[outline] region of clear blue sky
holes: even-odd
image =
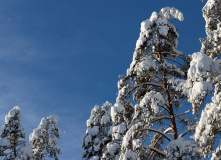
[[[27,138],[33,129],[37,127],[42,117],[53,115],[59,115],[59,123],[62,135],[60,142],[63,152],[59,159],[64,160],[80,160],[82,151],[81,146],[81,138],[86,129],[86,120],[89,118],[91,110],[95,104],[101,105],[107,100],[114,104],[116,98],[118,75],[126,73],[126,69],[129,67],[140,30],[140,23],[150,17],[151,13],[155,11],[159,12],[162,7],[175,7],[184,13],[184,22],[179,22],[176,20],[172,20],[178,29],[180,35],[178,49],[182,51],[187,55],[200,50],[199,37],[205,37],[204,27],[205,23],[202,17],[201,9],[204,4],[199,0],[106,0],[71,0],[67,1],[57,0],[13,0],[0,2],[0,115],[0,125],[4,125],[4,117],[10,109],[17,105],[21,107],[22,111],[22,122],[26,129]]]

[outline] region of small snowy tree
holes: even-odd
[[[56,116],[48,116],[50,117],[42,118],[42,119],[38,127],[32,131],[34,132],[30,134],[29,139],[32,144],[33,148],[34,159],[41,159],[44,157],[52,157],[56,159],[54,160],[59,160],[58,155],[62,153],[60,146],[58,144],[58,139],[60,138],[60,134],[59,127],[57,123],[58,121],[58,117]]]
[[[5,125],[2,126],[2,130],[0,142],[0,156],[5,160],[10,160],[14,159],[23,160],[30,160],[32,157],[32,150],[31,146],[25,139],[25,129],[21,124],[20,116],[21,112],[21,111],[20,107],[16,106],[8,112],[8,115],[6,115],[5,120]]]
[[[110,109],[112,105],[112,104],[107,101],[107,102],[104,103],[101,108],[98,106],[97,105],[92,109],[90,118],[87,121],[87,127],[86,133],[83,137],[83,141],[82,146],[84,149],[83,153],[82,154],[82,158],[88,159],[92,159],[94,160],[99,159],[102,157],[102,153],[104,152],[106,144],[111,141],[111,135],[110,131],[112,124],[110,113]]]

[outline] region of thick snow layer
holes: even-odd
[[[94,128],[88,128],[86,132],[87,133],[93,136],[97,135],[99,132],[99,127],[97,126],[92,127]]]
[[[54,123],[57,123],[58,122],[58,118],[60,118],[56,115],[52,115],[50,116],[49,117],[50,121]]]
[[[100,111],[100,107],[97,105],[95,105],[91,112],[91,115],[93,115]]]
[[[146,20],[141,23],[141,31],[139,39],[137,41],[136,45],[136,49],[139,49],[143,44],[149,36],[150,32],[152,32],[153,25],[156,24],[157,26],[158,33],[162,35],[163,36],[167,36],[169,28],[168,21],[168,19],[175,18],[181,20],[179,21],[183,21],[184,19],[183,15],[181,12],[174,8],[167,7],[162,9],[161,10],[160,14],[158,14],[155,12],[153,12],[150,18]]]
[[[140,103],[140,107],[146,107],[150,105],[153,112],[155,113],[159,112],[159,106],[157,105],[161,104],[160,105],[165,103],[165,101],[163,97],[159,92],[155,93],[154,91],[149,91],[151,92],[147,92],[143,98]]]
[[[99,160],[99,157],[98,156],[94,156],[89,159],[90,160]]]
[[[185,20],[184,19],[182,12],[181,12],[178,10],[174,8],[166,7],[161,9],[161,13],[163,14],[165,18],[170,19],[171,18],[175,18],[181,21]]]
[[[89,119],[88,119],[86,123],[87,125],[87,127],[93,127],[93,126],[98,124],[99,123],[100,115],[99,117],[101,110],[101,108],[97,105],[95,105],[93,109],[91,111],[91,115]]]
[[[138,130],[139,129],[141,128],[142,130],[144,125],[142,122],[139,122],[135,124],[131,126],[131,127],[126,133],[123,138],[122,144],[121,147],[122,150],[126,150],[127,147],[132,143],[132,139],[134,139]],[[136,148],[136,146],[132,146],[135,148]]]
[[[108,150],[104,153],[102,158],[107,159],[105,158],[109,159],[110,157],[114,157],[117,152],[119,151],[120,147],[121,146],[117,143],[108,143],[106,147],[107,149]]]
[[[32,133],[29,135],[29,139],[31,140],[35,138],[38,138],[39,136],[38,129],[36,129],[38,128],[34,129]]]
[[[101,109],[105,111],[105,112],[109,114],[111,106],[113,105],[107,101],[102,105]]]
[[[207,2],[203,8],[204,11],[208,11],[212,9],[213,8],[215,4],[215,0],[207,0]]]
[[[204,148],[203,152],[205,156],[208,152],[213,150],[213,145],[216,138],[216,134],[218,134],[221,127],[220,120],[221,122],[221,106],[219,102],[220,102],[221,93],[217,93],[219,94],[217,95],[212,98],[213,100],[213,102],[207,104],[205,108],[202,112],[201,117],[196,127],[196,131],[194,135],[194,139],[199,142],[199,144]]]
[[[186,83],[183,86],[183,93],[187,95],[188,97],[188,101],[193,104],[193,114],[196,114],[197,112],[203,104],[205,96],[208,94],[211,94],[213,89],[212,86],[213,73],[217,70],[219,70],[219,61],[215,60],[214,60],[206,55],[206,54],[201,52],[197,52],[192,55],[192,61],[191,61],[187,76],[188,76]]]
[[[167,26],[159,26],[159,31],[160,35],[165,36],[166,37],[168,33],[169,27]]]
[[[19,148],[19,154],[20,154],[18,159],[21,160],[19,159],[23,160],[26,160],[32,158],[30,157],[34,157],[33,156],[32,146],[27,142],[25,143],[24,144],[24,145]]]
[[[138,74],[136,75],[140,75],[144,73],[145,72],[149,72],[151,70],[155,70],[157,66],[156,65],[154,61],[151,57],[145,57],[145,59],[136,65],[135,69],[133,70]]]
[[[182,157],[182,159],[192,159],[194,157],[198,157],[202,159],[203,157],[202,152],[201,154],[201,150],[197,145],[197,143],[193,141],[189,141],[185,140],[181,137],[177,139],[170,142],[166,148],[167,158],[168,159],[170,160],[180,158],[178,157]]]
[[[203,81],[199,82],[195,82],[193,86],[193,90],[192,88],[193,96],[195,92],[197,95],[204,92],[211,92],[212,91],[212,87],[211,83]]]
[[[16,106],[8,112],[8,116],[7,114],[5,118],[5,123],[7,124],[10,122],[8,121],[12,119],[11,118],[15,116],[17,113],[19,117],[20,116],[21,110],[19,106]]]
[[[102,115],[101,124],[106,124],[110,122],[111,122],[111,117],[108,115],[104,115],[103,117]]]
[[[118,95],[116,99],[116,102],[114,106],[118,106],[121,101],[121,97],[125,95],[127,86],[122,87],[118,92]]]
[[[84,140],[85,141],[85,145],[88,146],[92,140],[92,136],[91,135],[87,135]]]
[[[148,19],[144,21],[141,23],[141,30],[140,28],[141,32],[151,29],[150,28],[150,27],[152,23],[152,21]]]
[[[134,139],[133,138],[132,143],[133,150],[135,150],[139,149],[142,144],[143,141],[140,139]]]
[[[138,155],[134,152],[130,150],[129,150],[124,153],[126,154],[122,154],[120,158],[120,160],[137,160],[138,159]]]
[[[9,147],[10,145],[10,143],[8,139],[6,138],[0,138],[0,147]]]
[[[151,47],[154,51],[158,45],[162,46],[163,47],[164,45],[170,48],[175,50],[177,46],[177,42],[176,38],[180,35],[176,32],[176,28],[168,21],[169,19],[174,18],[179,19],[180,21],[184,20],[183,15],[180,11],[176,10],[178,9],[172,8],[167,7],[162,9],[160,13],[153,12],[150,18],[142,22],[140,30],[141,30],[139,37],[136,43],[136,46],[135,51],[133,55],[133,60],[131,64],[129,69],[127,71],[127,75],[134,74],[132,73],[136,72],[136,74],[140,74],[144,70],[148,71],[148,67],[149,68],[154,66],[151,66],[150,61],[146,61],[142,59],[142,61],[138,61],[138,59],[141,60],[140,57],[143,53],[142,50],[149,47],[148,51]],[[136,67],[137,63],[139,65],[141,65]],[[173,35],[173,37],[167,37],[170,36]],[[168,33],[170,32],[171,34]],[[170,40],[173,39],[172,41]]]
[[[206,77],[206,80],[209,79],[211,72],[211,68],[213,64],[213,59],[207,56],[205,53],[197,52],[198,53],[193,53],[192,57],[192,61],[191,61],[189,70],[188,71],[188,78],[193,80],[194,81],[199,80],[197,81],[204,80]]]
[[[124,108],[123,105],[122,105],[119,103],[115,103],[113,107],[111,107],[111,117],[113,122],[116,123],[117,123],[118,117],[117,119],[117,115],[123,112],[124,112]]]
[[[122,123],[118,125],[113,127],[112,130],[112,138],[117,139],[115,140],[120,140],[122,136],[122,134],[123,136],[126,130],[126,124],[124,123]]]

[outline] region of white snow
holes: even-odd
[[[2,147],[6,147],[10,146],[10,143],[8,139],[4,138],[0,138],[0,146]]]
[[[122,136],[122,134],[123,136],[126,130],[126,124],[124,123],[122,123],[118,125],[113,127],[112,130],[112,138],[117,139],[115,140],[120,140]]]
[[[130,150],[128,150],[124,153],[126,154],[121,155],[120,160],[138,160],[138,155],[134,152]]]
[[[90,160],[99,160],[99,157],[98,156],[94,156],[89,159]]]
[[[94,126],[94,127],[86,129],[88,130],[85,132],[93,136],[97,135],[99,132],[99,127],[97,126]]]
[[[106,153],[104,153],[102,158],[107,159],[105,158],[109,159],[110,157],[114,157],[117,152],[120,148],[120,145],[117,143],[108,143],[106,149],[107,147],[107,149]]]
[[[154,61],[151,57],[145,57],[145,59],[139,63],[138,62],[134,70],[137,74],[137,75],[141,75],[145,72],[148,72],[150,70],[155,70],[157,66],[156,65]]]
[[[213,59],[207,56],[205,53],[197,52],[198,53],[193,53],[192,57],[192,61],[191,61],[189,70],[188,71],[188,77],[194,81],[196,80],[200,80],[209,79],[210,74],[212,65],[213,65]]]
[[[193,141],[189,141],[185,140],[181,137],[177,139],[170,142],[166,148],[167,158],[168,159],[176,159],[180,157],[183,159],[191,159],[198,156],[199,157],[203,158],[203,156],[201,152],[201,150],[197,145],[197,143]]]
[[[159,31],[160,35],[165,36],[166,37],[168,33],[169,27],[167,26],[159,26]]]
[[[113,107],[111,107],[111,118],[114,123],[117,123],[118,119],[117,120],[117,115],[123,112],[124,112],[124,107],[119,103],[115,103]]]
[[[20,116],[21,110],[19,106],[16,106],[8,112],[8,116],[7,114],[5,118],[5,123],[8,124],[10,119],[16,115],[17,113],[19,117]]]

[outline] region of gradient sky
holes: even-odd
[[[180,35],[178,49],[187,55],[200,50],[199,37],[205,37],[204,21],[201,10],[204,4],[199,0],[85,0],[71,0],[67,1],[57,0],[0,0],[0,114],[0,125],[4,125],[4,118],[8,111],[15,106],[20,106],[22,110],[22,122],[26,129],[27,140],[32,130],[37,127],[42,117],[53,115],[59,115],[59,124],[62,135],[60,142],[63,152],[60,156],[60,160],[80,160],[82,151],[81,146],[81,138],[86,129],[86,120],[89,118],[91,110],[95,104],[101,105],[107,100],[113,104],[116,98],[118,75],[126,74],[126,70],[130,65],[135,46],[140,30],[140,23],[144,20],[148,19],[153,11],[159,12],[162,7],[174,7],[183,12],[184,16],[184,21],[172,20],[177,28]]]

